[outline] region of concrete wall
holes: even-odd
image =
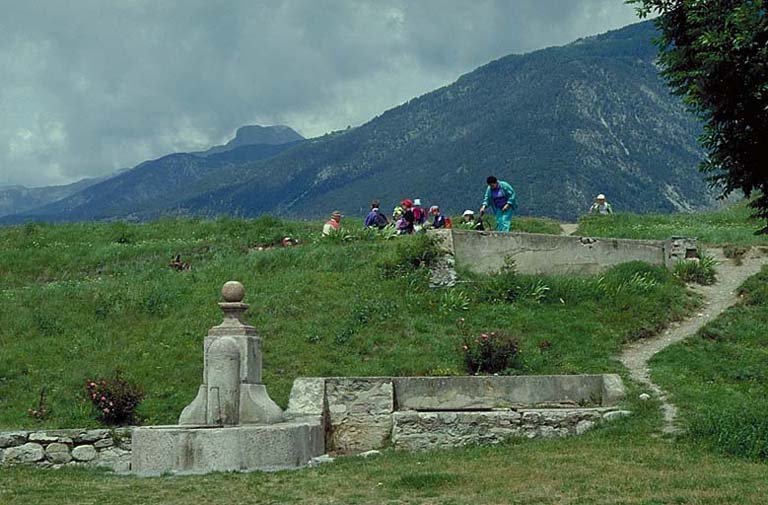
[[[655,265],[667,265],[665,241],[614,239],[520,233],[481,232],[457,229],[451,230],[453,251],[457,268],[479,273],[495,273],[504,267],[506,258],[514,260],[516,272],[527,274],[596,274],[612,266],[632,261],[641,261]]]
[[[616,403],[624,397],[623,383],[617,374],[600,375],[546,376],[380,377],[338,378],[298,378],[294,383],[286,416],[297,417],[315,416],[324,420],[326,451],[358,452],[391,446],[407,449],[425,449],[456,446],[471,443],[498,443],[511,436],[536,437],[555,437],[579,434],[603,420],[608,420],[617,413]]]
[[[603,402],[604,375],[566,375],[564,376],[477,376],[455,377],[413,377],[393,378],[396,405],[398,410],[439,411],[446,410],[488,410],[504,408],[528,408],[544,406],[612,406],[613,402]]]

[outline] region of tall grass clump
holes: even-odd
[[[439,247],[433,238],[425,234],[418,234],[414,235],[399,237],[394,251],[381,261],[382,273],[385,278],[392,278],[397,276],[410,274],[416,271],[425,271],[441,254]]]
[[[705,285],[710,285],[716,283],[716,272],[715,267],[717,262],[713,257],[703,254],[699,258],[692,260],[688,259],[679,261],[674,266],[674,275],[684,282]]]

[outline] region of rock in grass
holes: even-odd
[[[631,415],[631,412],[626,410],[616,410],[618,411],[613,411],[605,413],[603,417],[605,421],[612,421]]]
[[[32,463],[40,461],[44,458],[45,453],[42,445],[35,443],[25,443],[23,445],[6,449],[3,455],[3,464]]]
[[[73,459],[66,444],[60,443],[50,443],[45,450],[46,458],[52,463],[58,465],[67,463]]]
[[[59,437],[50,435],[44,432],[34,432],[29,435],[29,442],[33,442],[42,444],[46,444],[50,443],[57,442]]]
[[[3,448],[17,446],[23,444],[27,441],[27,434],[24,432],[6,432],[4,433],[0,433],[0,448]]]
[[[329,455],[329,454],[325,454],[323,455],[317,456],[310,459],[309,466],[314,466],[322,464],[327,463],[333,462],[335,458]]]
[[[577,435],[581,435],[593,428],[595,426],[595,422],[588,420],[583,420],[577,423],[575,430]]]
[[[97,453],[96,449],[90,445],[84,445],[76,447],[72,450],[72,457],[77,461],[85,462],[93,460],[96,457]]]

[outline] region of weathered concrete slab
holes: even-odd
[[[615,405],[620,401],[624,399],[626,395],[626,390],[620,376],[617,374],[604,374],[603,377],[602,400],[601,404],[606,407]]]
[[[452,377],[413,377],[393,378],[396,410],[438,411],[451,411],[562,405],[567,406],[589,405],[596,406],[601,405],[603,397],[604,375],[570,375],[568,376],[474,376]],[[612,397],[613,402],[619,397]]]
[[[478,273],[493,273],[501,270],[507,258],[515,262],[516,271],[525,274],[578,274],[589,275],[599,273],[614,265],[634,261],[641,261],[655,265],[669,265],[673,256],[686,253],[689,248],[695,251],[695,239],[680,239],[664,241],[598,238],[522,233],[481,232],[451,229],[452,241],[443,240],[444,244],[451,245],[456,267]]]
[[[322,424],[319,419],[306,418],[282,423],[263,425],[246,425],[220,428],[177,426],[162,426],[137,428],[133,431],[131,471],[142,476],[152,476],[166,473],[181,474],[200,474],[217,471],[250,471],[254,470],[271,471],[294,468],[305,465],[314,457],[324,453]]]

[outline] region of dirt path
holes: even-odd
[[[717,258],[717,282],[710,286],[696,286],[692,288],[704,296],[703,304],[695,315],[683,321],[671,324],[665,331],[655,337],[635,342],[625,347],[620,357],[621,362],[629,369],[631,378],[644,385],[661,400],[664,417],[664,433],[676,433],[678,429],[675,424],[677,412],[676,407],[669,401],[667,393],[651,381],[648,362],[654,355],[670,345],[693,335],[702,327],[738,301],[736,291],[745,280],[759,272],[762,266],[768,262],[768,258],[758,251],[752,250],[743,259],[742,265],[738,265],[724,257],[720,249],[707,250],[707,254]]]

